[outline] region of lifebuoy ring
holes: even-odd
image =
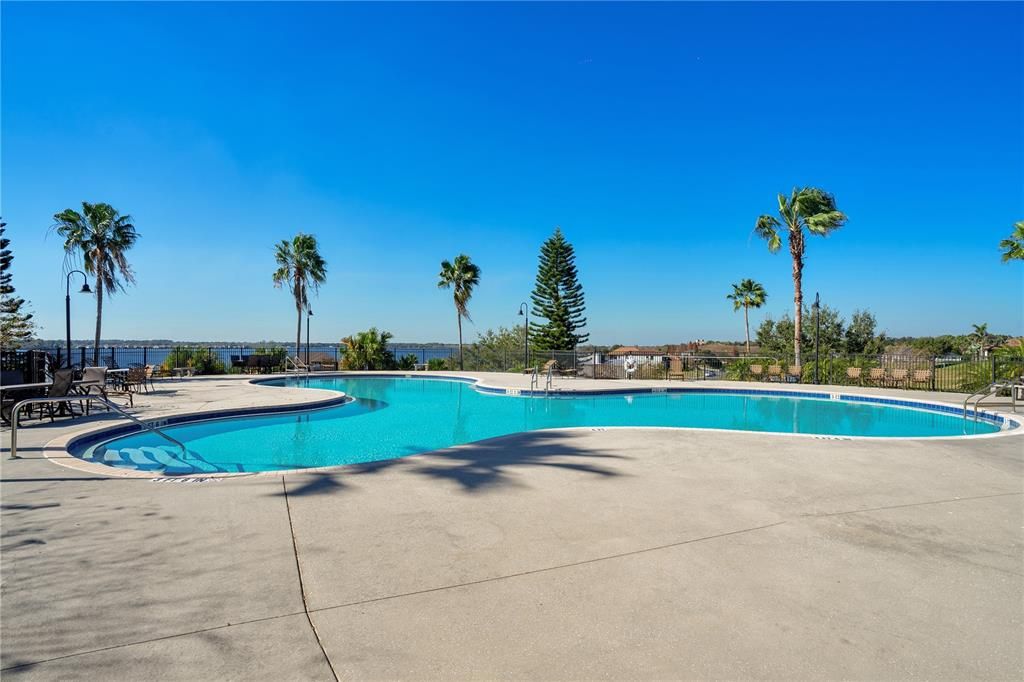
[[[624,365],[625,373],[629,374],[633,373],[636,369],[636,362],[632,357],[625,359]]]

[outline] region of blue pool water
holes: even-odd
[[[341,390],[356,400],[346,405],[299,413],[231,418],[165,427],[165,432],[188,445],[189,456],[182,459],[179,450],[149,431],[128,435],[72,453],[82,458],[115,466],[172,473],[266,471],[368,462],[396,458],[512,433],[550,428],[640,426],[685,427],[840,436],[931,437],[998,432],[1000,428],[992,423],[967,421],[958,416],[931,411],[822,399],[712,393],[661,393],[598,395],[567,397],[521,397],[481,393],[465,382],[423,378],[337,376],[333,377],[282,379],[273,384]]]

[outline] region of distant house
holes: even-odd
[[[639,357],[639,356],[660,357],[664,355],[665,351],[660,348],[654,347],[621,346],[607,353],[612,357],[633,355]]]
[[[607,361],[611,363],[622,364],[627,358],[631,358],[637,362],[646,364],[653,363],[661,363],[667,355],[665,351],[660,348],[655,347],[621,346],[606,354]]]
[[[739,342],[734,343],[712,342],[692,342],[669,347],[673,355],[692,355],[699,356],[704,355],[720,357],[735,357],[747,355],[745,343]],[[750,355],[756,355],[760,353],[760,346],[752,343],[750,349]]]

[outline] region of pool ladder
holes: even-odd
[[[289,372],[289,365],[291,365],[295,373],[304,373],[308,374],[310,371],[309,366],[297,358],[285,355],[284,367],[285,373]]]
[[[1017,410],[1017,398],[1018,394],[1024,387],[1024,379],[1017,379],[996,381],[989,384],[984,388],[974,392],[966,398],[963,404],[963,417],[965,421],[968,416],[968,406],[971,400],[975,400],[973,407],[974,419],[976,423],[979,419],[979,407],[984,400],[996,396],[1001,389],[1008,389],[1010,394],[1012,410],[1015,414]]]
[[[539,368],[535,366],[532,370],[530,388],[531,392],[536,391],[539,387]],[[553,374],[553,368],[549,366],[545,379],[545,395],[549,394],[552,388]]]

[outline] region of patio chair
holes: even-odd
[[[911,382],[916,385],[919,385],[923,384],[930,387],[932,380],[932,373],[930,369],[918,369],[913,371]]]
[[[787,367],[785,379],[788,381],[792,380],[797,383],[801,382],[802,376],[802,369],[801,365],[792,364]]]
[[[770,365],[767,370],[767,381],[781,381],[783,377],[781,365],[777,364],[773,365]]]
[[[125,389],[131,403],[133,403],[132,394],[140,389],[148,393],[146,369],[143,367],[138,367],[134,368],[130,368],[125,378],[124,383]]]
[[[107,376],[108,368],[104,366],[90,366],[82,368],[81,377],[76,387],[77,391],[86,395],[92,394],[97,395],[107,400],[108,396],[108,378]],[[85,401],[85,414],[89,414],[91,406],[90,401]]]
[[[899,387],[906,384],[909,374],[909,370],[905,368],[896,368],[891,371],[889,379],[890,383],[895,387]]]
[[[56,370],[53,375],[53,380],[48,389],[46,397],[51,398],[69,398],[65,401],[42,404],[44,405],[52,423],[55,417],[55,408],[59,408],[62,413],[65,408],[71,417],[75,417],[74,406],[75,401],[79,406],[80,414],[84,414],[81,400],[76,400],[74,392],[74,370],[70,368]]]
[[[153,382],[154,378],[158,377],[162,375],[162,366],[145,365],[144,369],[146,378],[151,389],[155,390],[155,386]]]
[[[763,381],[765,377],[764,376],[764,367],[760,364],[752,364],[749,368],[750,374],[753,379],[759,381]]]
[[[849,381],[854,382],[861,384],[863,383],[862,372],[862,367],[848,367],[846,370],[846,376]]]
[[[78,387],[83,393],[88,394],[93,393],[98,394],[105,398],[107,397],[107,374],[108,368],[104,366],[97,366],[93,367],[85,367],[82,372],[82,377]]]
[[[869,368],[868,382],[879,386],[884,385],[886,380],[886,372],[885,368],[879,367]]]

